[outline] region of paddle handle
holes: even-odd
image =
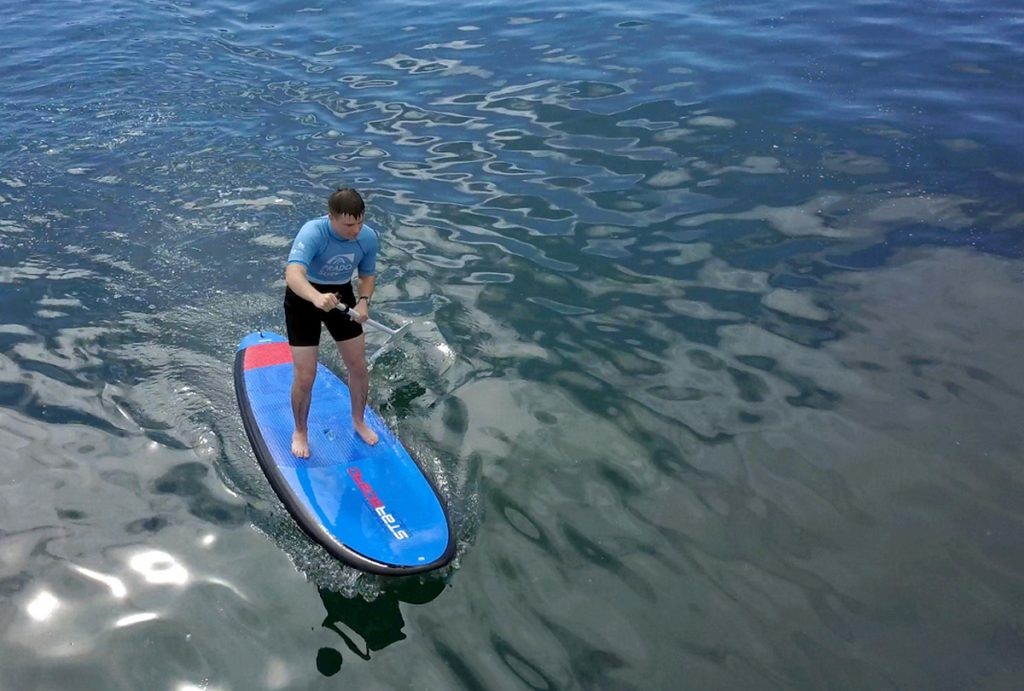
[[[375,329],[391,335],[396,335],[397,331],[386,326],[372,319],[369,318],[363,323]],[[351,318],[355,320],[357,313],[354,309],[340,303],[337,308],[343,311]]]

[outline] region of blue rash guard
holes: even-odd
[[[299,263],[307,267],[307,278],[311,283],[328,284],[341,284],[350,282],[354,271],[358,269],[359,276],[374,276],[379,244],[378,233],[365,223],[354,241],[342,239],[332,230],[328,217],[324,216],[305,223],[297,234],[288,257],[288,263]]]

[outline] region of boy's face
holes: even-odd
[[[335,233],[345,240],[354,240],[358,235],[363,225],[363,216],[355,217],[348,214],[342,214],[336,215],[328,213],[331,226]]]

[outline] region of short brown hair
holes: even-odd
[[[332,216],[349,215],[357,219],[362,217],[365,212],[365,204],[361,196],[355,189],[349,188],[339,188],[330,196],[328,204],[329,211]]]

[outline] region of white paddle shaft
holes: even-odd
[[[386,333],[393,336],[397,333],[397,330],[388,327],[372,319],[369,318],[363,323],[375,329]],[[351,318],[355,320],[357,313],[353,308],[348,307],[343,304],[339,304],[337,309],[341,309]]]

